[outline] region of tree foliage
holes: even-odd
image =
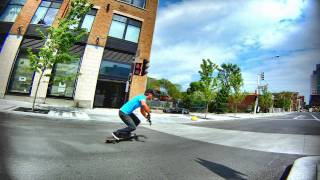
[[[202,63],[200,66],[201,70],[199,71],[200,77],[200,81],[202,95],[204,100],[206,104],[206,109],[205,118],[206,118],[208,111],[209,103],[210,103],[214,100],[215,96],[215,94],[214,92],[217,88],[217,78],[214,74],[215,71],[218,70],[218,65],[214,64],[210,59],[205,60],[204,58],[202,61]]]
[[[157,79],[148,77],[147,84],[147,88],[162,91],[163,95],[168,95],[174,99],[175,100],[181,99],[182,97],[181,91],[181,87],[179,84],[175,84],[170,81],[166,79],[162,79],[158,80]]]
[[[237,112],[237,107],[239,103],[243,100],[245,96],[243,92],[241,92],[241,88],[243,85],[243,80],[240,68],[235,64],[228,63],[228,64],[223,63],[220,68],[218,73],[219,89],[217,96],[215,110],[219,113],[223,113],[227,112],[228,108],[228,101],[232,101],[230,102],[233,103],[234,108]]]
[[[291,92],[281,92],[277,94],[275,94],[274,102],[274,106],[277,108],[282,108],[286,110],[286,111],[290,110],[292,102],[291,100],[293,93]]]
[[[272,95],[273,96],[271,92],[269,92],[267,88],[264,88],[262,91],[262,95],[259,96],[259,106],[261,107],[262,111],[267,112],[267,110],[273,106],[273,99]]]

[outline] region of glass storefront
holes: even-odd
[[[53,76],[50,80],[49,86],[48,89],[48,95],[51,96],[68,98],[72,98],[73,97],[76,85],[76,78],[77,80],[76,73],[78,72],[79,66],[79,61],[78,61],[68,64],[60,63],[55,65],[52,72]]]
[[[9,94],[10,93],[19,93],[29,95],[31,91],[32,83],[33,81],[34,71],[30,70],[29,66],[30,64],[30,62],[28,58],[27,59],[27,54],[24,52],[20,52],[17,58],[15,63],[14,68],[11,74],[10,81],[8,89]]]
[[[109,61],[103,60],[101,63],[99,73],[99,78],[110,79],[123,80],[127,80],[131,70],[131,65],[122,63]]]
[[[109,50],[105,50],[106,54],[101,63],[99,73],[96,89],[94,104],[95,107],[118,108],[122,106],[125,101],[126,95],[126,84],[131,71],[131,63],[127,62],[120,62],[122,56],[131,59],[133,58],[130,56],[126,57],[125,54]],[[113,57],[118,57],[116,59]]]
[[[96,107],[115,108],[119,108],[124,104],[125,98],[125,90],[126,84],[125,82],[117,81],[98,80],[96,90],[94,102],[94,106]]]

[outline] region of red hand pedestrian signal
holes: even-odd
[[[142,63],[135,63],[134,71],[134,75],[140,75],[141,73],[142,67]]]

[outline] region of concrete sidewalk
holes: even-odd
[[[92,109],[77,108],[64,106],[55,106],[44,104],[39,104],[35,107],[42,109],[50,110],[48,114],[42,114],[14,111],[15,108],[20,107],[32,108],[32,103],[28,102],[16,101],[10,100],[0,99],[0,111],[10,113],[38,116],[60,119],[67,119],[88,120],[92,120],[112,122],[117,122],[121,123],[118,114],[119,109],[96,108]],[[170,123],[194,123],[204,121],[212,121],[231,120],[240,119],[257,118],[275,116],[290,114],[291,113],[259,113],[255,115],[250,113],[241,113],[233,114],[235,113],[219,114],[208,113],[207,119],[203,119],[205,114],[201,113],[191,113],[187,115],[179,114],[173,114],[163,113],[160,111],[154,111],[152,114],[152,120],[154,124],[163,123],[165,124]],[[140,114],[139,110],[136,110],[136,114],[142,119],[144,119]],[[197,120],[192,122],[191,118],[193,116],[195,116]]]

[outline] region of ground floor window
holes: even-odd
[[[110,61],[102,60],[100,67],[99,74],[99,78],[112,79],[123,80],[127,80],[131,70],[131,66],[130,64],[115,62]]]
[[[79,60],[75,62],[66,64],[64,63],[60,63],[55,65],[52,72],[52,77],[50,80],[48,91],[48,95],[53,96],[69,98],[73,98],[76,85],[76,81],[77,77],[74,75],[78,72],[79,66]]]
[[[125,90],[126,86],[126,82],[116,81],[102,80],[98,80],[97,83],[95,96],[94,103],[94,107],[116,108],[119,108],[124,104],[125,100],[125,94],[126,96]]]
[[[26,52],[20,51],[20,52],[15,62],[15,64],[12,72],[10,78],[8,90],[9,93],[13,93],[30,94],[33,80],[34,72],[29,68],[30,62],[27,56]]]

